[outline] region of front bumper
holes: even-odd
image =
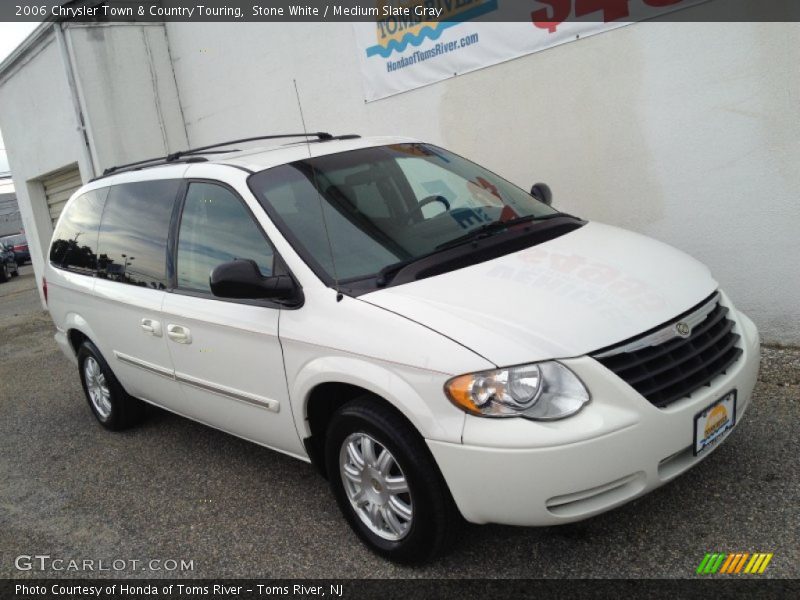
[[[462,445],[429,440],[428,445],[463,516],[470,522],[533,526],[558,524],[581,520],[619,506],[660,486],[704,459],[714,448],[697,457],[693,455],[693,427],[696,414],[732,390],[737,390],[736,427],[748,408],[759,368],[759,340],[756,326],[744,314],[732,311],[744,354],[727,372],[693,394],[663,409],[656,408],[623,381],[589,356],[561,361],[582,379],[592,394],[592,400],[578,415],[556,422],[539,422],[522,419],[492,419],[470,416],[466,419]]]

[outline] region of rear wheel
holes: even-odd
[[[85,340],[78,351],[78,360],[82,385],[89,405],[93,413],[102,426],[110,430],[122,430],[137,424],[143,419],[145,408],[143,402],[127,394],[94,344]]]
[[[366,396],[344,405],[332,418],[326,438],[326,465],[332,491],[348,523],[368,547],[385,558],[404,563],[420,563],[431,559],[445,549],[459,520],[459,516],[442,476],[421,436],[395,411],[384,406],[378,397]]]

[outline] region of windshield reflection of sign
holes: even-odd
[[[412,144],[404,143],[402,144],[397,144],[389,145],[388,148],[401,154],[407,155],[411,157],[430,158],[435,158],[449,164],[452,161],[443,154],[436,152],[435,147],[430,146],[419,143]]]
[[[450,211],[449,214],[459,225],[462,229],[470,229],[478,225],[492,221],[482,208],[458,208]]]
[[[427,193],[427,195],[439,195],[449,199],[457,197],[455,193],[447,184],[447,183],[441,180],[436,180],[434,181],[421,182],[421,185]]]
[[[479,190],[485,190],[502,202],[502,197],[497,187],[483,177],[477,176],[475,182],[469,182],[473,185],[468,186],[470,190],[475,196]]]
[[[503,207],[503,201],[498,188],[482,177],[477,177],[475,181],[468,181],[467,186],[469,192],[477,203],[482,206],[499,207]]]
[[[470,181],[468,185],[468,189],[474,198],[485,205],[492,206],[502,207],[498,221],[503,222],[512,220],[520,217],[519,213],[511,206],[505,203],[499,189],[494,184],[479,175],[474,182]]]

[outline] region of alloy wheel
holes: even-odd
[[[111,394],[107,384],[106,379],[98,363],[94,358],[90,356],[84,361],[84,374],[86,386],[92,405],[100,417],[104,420],[110,416],[112,408],[111,403]]]
[[[397,541],[407,536],[413,521],[413,505],[408,482],[396,459],[388,449],[369,435],[361,431],[350,435],[343,441],[340,451],[339,460],[340,472],[345,491],[352,507],[363,523],[375,534],[388,541]]]

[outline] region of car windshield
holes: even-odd
[[[325,271],[330,279],[345,281],[374,276],[392,265],[409,262],[471,238],[473,233],[503,233],[505,224],[520,219],[528,221],[560,214],[526,192],[478,165],[438,147],[419,143],[405,143],[356,150],[307,159],[265,170],[252,176],[249,181],[251,189],[290,242],[315,266]]]

